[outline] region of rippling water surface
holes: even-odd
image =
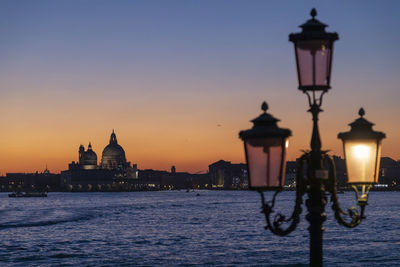
[[[158,192],[106,193],[49,193],[48,198],[10,198],[4,193],[0,193],[0,266],[7,266],[194,266],[308,266],[308,242],[307,222],[304,217],[304,210],[298,228],[287,237],[277,237],[264,229],[265,222],[260,210],[260,201],[258,193],[246,191],[200,191],[188,193],[184,191],[164,191]],[[346,229],[335,222],[329,204],[327,212],[326,230],[324,234],[324,256],[325,266],[400,266],[400,192],[372,192],[366,213],[368,218],[356,229]],[[282,192],[278,199],[281,209],[290,215],[295,192]],[[350,192],[340,195],[344,206],[351,206],[354,196]]]

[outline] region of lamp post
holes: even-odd
[[[337,192],[336,170],[333,159],[327,152],[321,149],[321,142],[318,127],[318,115],[322,111],[321,107],[324,94],[331,88],[330,83],[333,49],[333,44],[338,38],[338,34],[325,32],[326,25],[315,19],[316,10],[312,8],[311,17],[305,24],[300,25],[302,32],[289,35],[289,40],[294,43],[298,78],[299,84],[298,89],[307,95],[309,107],[308,111],[312,114],[313,128],[310,146],[312,150],[304,152],[297,163],[296,186],[296,198],[294,208],[290,218],[274,211],[274,207],[277,194],[283,189],[286,163],[285,156],[291,130],[277,127],[278,119],[267,113],[268,105],[264,102],[262,106],[263,113],[251,122],[255,125],[250,130],[240,131],[239,135],[244,144],[249,176],[249,188],[260,192],[262,203],[262,211],[265,215],[267,228],[276,235],[285,236],[294,230],[299,222],[302,210],[303,196],[307,194],[306,206],[308,211],[306,218],[309,222],[310,244],[310,266],[322,266],[323,260],[323,223],[326,218],[325,207],[329,193],[336,220],[341,224],[350,228],[356,227],[364,218],[364,210],[368,200],[368,194],[372,185],[377,182],[380,158],[381,141],[385,136],[385,133],[372,131],[373,124],[362,117],[366,114],[362,108],[359,112],[360,117],[350,124],[352,130],[338,134],[338,138],[342,138],[346,164],[348,182],[355,191],[357,204],[360,208],[352,207],[346,212],[341,209],[338,199]],[[266,201],[264,192],[270,190],[275,191],[271,201]]]

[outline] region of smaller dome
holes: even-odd
[[[92,149],[91,143],[90,142],[87,151],[84,151],[84,149],[82,145],[80,148],[80,155],[81,153],[79,164],[85,169],[92,169],[96,167],[97,165],[97,155]]]
[[[86,160],[93,160],[93,159],[97,160],[97,156],[95,152],[91,150],[92,151],[86,151],[83,156],[83,159]]]
[[[83,159],[91,160],[95,159],[97,164],[97,155],[92,149],[91,143],[89,143],[88,150],[86,152],[85,151],[83,157],[85,158]]]

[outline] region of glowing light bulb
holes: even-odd
[[[367,159],[369,156],[370,152],[370,148],[368,146],[362,145],[357,145],[353,147],[353,152],[356,157],[360,159]]]

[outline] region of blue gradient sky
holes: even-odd
[[[337,133],[348,129],[347,124],[357,117],[358,108],[362,106],[366,109],[366,118],[377,124],[375,129],[386,132],[388,136],[383,145],[383,154],[400,160],[399,122],[400,78],[400,1],[394,1],[117,1],[4,1],[0,2],[0,134],[0,173],[15,171],[34,171],[43,169],[47,162],[51,171],[59,171],[67,168],[67,163],[77,159],[77,147],[91,141],[99,158],[113,128],[130,161],[138,164],[140,168],[168,169],[176,164],[178,171],[206,171],[208,163],[221,158],[235,162],[244,161],[242,145],[237,136],[239,130],[250,127],[249,119],[258,115],[261,102],[267,100],[272,114],[281,119],[280,126],[291,128],[293,133],[288,159],[295,159],[308,144],[311,133],[311,117],[307,114],[306,97],[297,89],[293,47],[288,41],[288,34],[299,30],[297,26],[308,20],[310,8],[317,7],[317,18],[329,25],[328,30],[339,32],[340,39],[336,44],[333,63],[332,90],[326,95],[320,122],[323,147],[341,156],[341,143],[336,137]]]

